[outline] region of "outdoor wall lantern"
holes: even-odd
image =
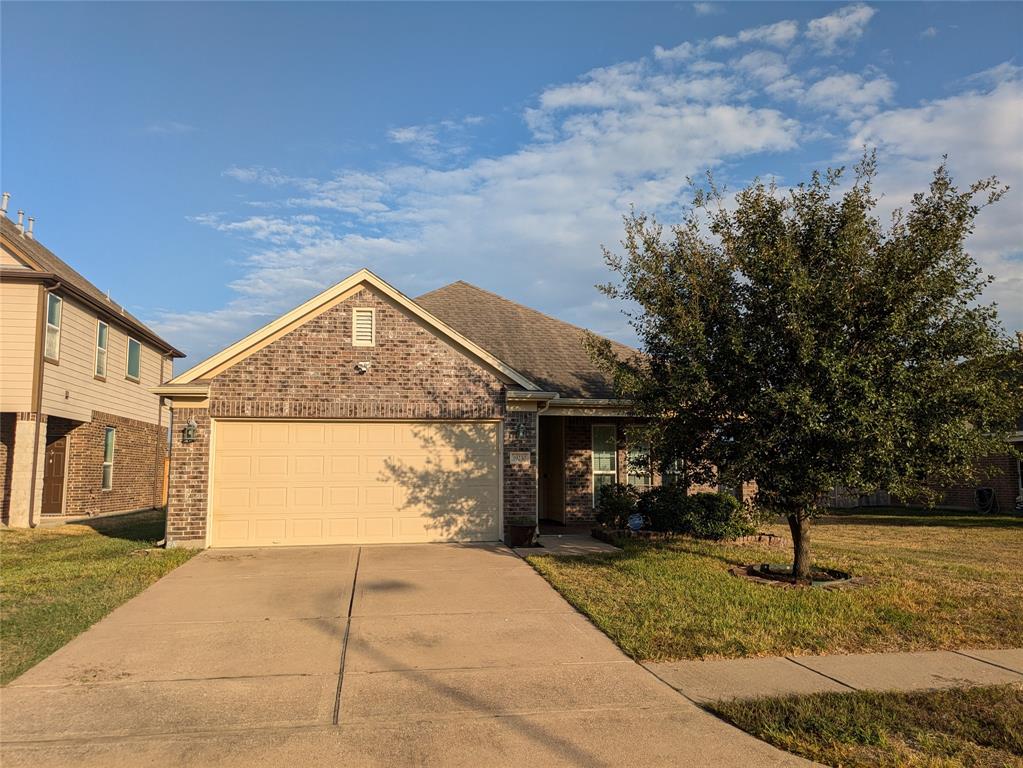
[[[190,418],[182,430],[182,442],[186,444],[191,443],[196,441],[198,434],[198,427],[194,419]]]

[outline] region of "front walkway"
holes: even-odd
[[[195,557],[5,688],[0,716],[0,752],[4,768],[19,766],[369,766],[678,765],[697,766],[807,766],[808,762],[778,750],[707,714],[622,654],[611,641],[568,605],[530,566],[504,546],[417,545],[208,551]]]
[[[695,703],[824,692],[847,692],[853,690],[884,690],[907,691],[1023,682],[1023,649],[976,650],[782,657],[705,661],[645,662],[645,667]]]

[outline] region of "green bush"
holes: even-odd
[[[687,533],[691,532],[685,493],[679,485],[651,487],[640,495],[635,511],[643,514],[650,529],[658,532]]]
[[[616,483],[600,487],[598,495],[596,513],[596,519],[600,524],[613,529],[621,529],[625,528],[629,516],[635,512],[639,495],[634,487]]]
[[[731,540],[756,532],[748,510],[732,495],[724,493],[709,493],[705,492],[691,495],[686,498],[690,527],[689,534],[697,538],[716,540]]]

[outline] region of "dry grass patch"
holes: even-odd
[[[911,514],[901,511],[893,514],[847,515],[817,520],[812,529],[815,563],[868,577],[869,584],[851,590],[787,589],[758,584],[730,575],[730,566],[760,562],[788,563],[789,550],[755,545],[723,545],[687,540],[664,544],[630,543],[623,554],[572,559],[538,555],[528,559],[541,574],[634,658],[658,660],[776,655],[898,651],[1018,646],[1023,625],[1023,518]],[[768,526],[771,531],[784,535],[784,526]]]

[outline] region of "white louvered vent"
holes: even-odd
[[[374,346],[375,342],[375,311],[370,308],[357,308],[353,310],[352,321],[352,340],[353,346]]]

